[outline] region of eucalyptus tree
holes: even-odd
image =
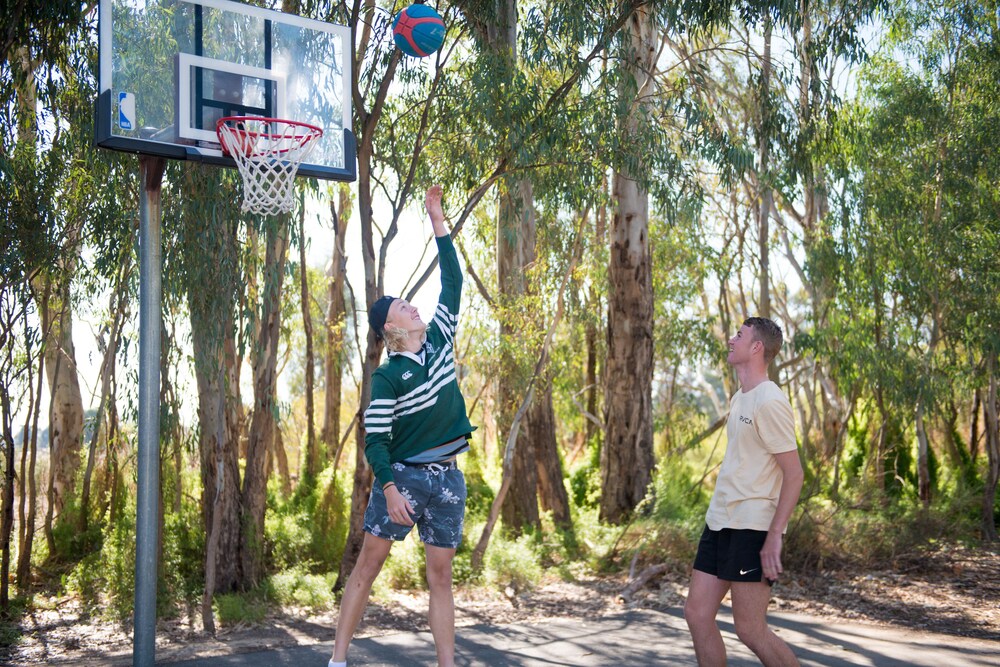
[[[331,198],[330,206],[333,237],[330,263],[327,270],[327,308],[324,320],[323,354],[324,360],[324,394],[323,419],[320,440],[326,446],[325,458],[336,467],[339,463],[342,444],[340,429],[340,419],[342,399],[342,374],[346,353],[346,342],[351,338],[345,334],[348,323],[345,293],[347,288],[346,273],[347,250],[345,240],[347,226],[352,214],[350,192],[347,186],[341,186],[337,199]]]
[[[93,52],[90,36],[96,16],[91,8],[79,4],[67,19],[67,5],[58,4],[35,11],[18,26],[10,26],[15,41],[7,43],[0,75],[4,79],[3,134],[6,175],[16,184],[5,198],[11,214],[23,228],[36,236],[36,248],[48,242],[51,254],[35,258],[38,262],[23,276],[31,280],[44,340],[45,371],[50,393],[50,435],[52,441],[46,535],[52,548],[51,528],[54,520],[75,494],[75,481],[82,457],[83,405],[76,365],[72,328],[74,301],[80,293],[100,289],[109,265],[119,266],[122,251],[129,247],[130,229],[118,201],[122,192],[128,197],[120,161],[98,157],[92,148]],[[93,260],[81,265],[79,255],[86,242]],[[53,557],[61,555],[49,549]]]
[[[185,297],[190,326],[194,374],[197,388],[198,458],[200,465],[202,527],[206,538],[206,589],[212,593],[233,591],[241,581],[238,560],[232,555],[238,553],[240,536],[240,446],[245,424],[240,385],[243,350],[253,344],[248,323],[249,296],[246,289],[256,264],[252,245],[246,242],[249,223],[241,217],[233,198],[211,196],[217,192],[237,189],[235,174],[199,164],[170,165],[166,177],[175,184],[176,197],[167,197],[164,213],[168,249],[164,254],[168,289]]]
[[[611,189],[615,202],[609,232],[610,248],[607,338],[608,355],[605,372],[605,438],[601,452],[601,519],[619,523],[645,498],[653,467],[652,381],[653,367],[653,287],[649,227],[649,194],[642,182],[643,172],[649,169],[639,159],[623,168],[616,166]],[[637,142],[649,118],[656,85],[653,74],[659,49],[657,18],[652,7],[643,6],[630,18],[627,32],[623,37],[623,70],[618,117],[621,124],[621,143]]]
[[[951,395],[962,386],[948,378],[961,366],[952,362],[958,352],[967,351],[973,384],[989,391],[995,372],[996,339],[995,314],[997,275],[995,260],[997,229],[995,182],[999,167],[992,147],[996,138],[996,110],[998,55],[996,48],[997,24],[995,3],[938,2],[919,6],[896,6],[883,55],[873,60],[862,81],[860,102],[851,123],[856,129],[849,154],[858,179],[856,227],[869,230],[861,244],[844,247],[846,258],[866,254],[871,260],[848,264],[844,278],[879,288],[857,296],[881,311],[892,308],[881,320],[894,331],[884,338],[896,360],[897,383],[889,385],[880,376],[870,378],[890,407],[907,431],[912,427],[916,440],[916,484],[920,499],[929,504],[935,489],[930,459],[934,454],[928,421],[945,411]],[[991,540],[996,487],[996,452],[987,452],[982,518],[984,536]],[[963,399],[974,405],[973,395]]]
[[[42,182],[33,175],[44,171],[39,163],[46,158],[59,160],[58,151],[46,151],[40,131],[39,107],[55,110],[55,99],[39,99],[42,88],[42,77],[50,76],[56,65],[40,62],[27,47],[21,47],[14,58],[6,63],[15,85],[13,89],[16,99],[12,101],[15,117],[5,131],[6,140],[15,142],[11,152],[21,155],[16,165],[24,169],[17,179],[28,187],[15,191],[15,200],[27,204],[16,213],[27,217],[25,223],[41,227],[46,224],[61,225],[65,236],[65,253],[54,257],[52,262],[36,267],[31,274],[36,295],[48,294],[40,316],[45,337],[46,370],[52,408],[50,412],[51,463],[48,484],[48,508],[46,516],[46,535],[50,536],[53,519],[58,516],[73,494],[76,472],[79,466],[83,427],[83,409],[72,330],[73,316],[70,283],[77,268],[82,219],[68,219],[52,204],[57,200],[54,195],[62,175],[54,168],[48,171],[55,178]],[[49,186],[47,192],[36,186]]]

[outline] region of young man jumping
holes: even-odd
[[[462,276],[456,251],[444,225],[441,186],[433,186],[426,192],[425,207],[430,218],[439,253],[441,284],[440,300],[431,322],[425,325],[416,308],[403,299],[383,295],[369,311],[369,323],[378,338],[384,339],[390,356],[373,374],[370,405],[365,413],[365,454],[376,478],[364,519],[364,543],[342,597],[333,654],[328,667],[346,667],[348,647],[366,606],[373,583],[388,556],[393,542],[403,540],[415,524],[425,545],[429,606],[429,621],[440,667],[455,667],[454,600],[452,590],[452,561],[462,537],[466,498],[464,474],[457,468],[456,457],[469,449],[468,438],[473,431],[457,381],[453,348],[461,298]]]
[[[705,527],[698,547],[684,613],[692,638],[699,667],[725,667],[727,651],[715,619],[724,596],[730,591],[736,635],[755,653],[765,667],[787,667],[800,665],[788,645],[767,627],[766,614],[772,586],[782,572],[781,556],[783,535],[801,491],[803,474],[797,449],[792,407],[778,385],[768,379],[767,368],[782,346],[782,333],[777,324],[766,318],[753,317],[746,320],[729,342],[728,363],[735,368],[741,387],[732,399],[727,424],[728,445],[707,514]]]

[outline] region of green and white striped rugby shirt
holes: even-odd
[[[419,353],[390,353],[388,359],[373,373],[370,405],[365,412],[365,455],[380,485],[393,481],[391,464],[409,459],[431,449],[467,436],[474,430],[467,416],[465,401],[457,382],[454,353],[454,342],[459,312],[463,279],[455,248],[449,236],[437,237],[441,280],[441,294],[432,320],[428,325],[425,342]]]

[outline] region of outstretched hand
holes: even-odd
[[[445,232],[444,225],[444,217],[442,203],[443,189],[441,185],[433,185],[427,191],[425,197],[425,208],[427,213],[430,218],[436,236],[442,236]]]

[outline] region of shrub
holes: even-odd
[[[532,590],[542,578],[543,570],[539,557],[535,550],[536,542],[533,535],[527,534],[510,541],[499,530],[494,533],[484,558],[482,580],[489,586],[502,590],[509,586],[516,591]]]
[[[237,593],[216,595],[214,599],[214,609],[220,624],[225,627],[245,623],[258,623],[266,617],[267,611],[267,603],[260,590],[244,593]]]
[[[334,583],[335,573],[330,573],[323,575],[309,573],[304,567],[295,567],[272,575],[267,581],[269,596],[282,606],[300,607],[312,610],[319,610],[331,607],[336,603],[331,589]]]

